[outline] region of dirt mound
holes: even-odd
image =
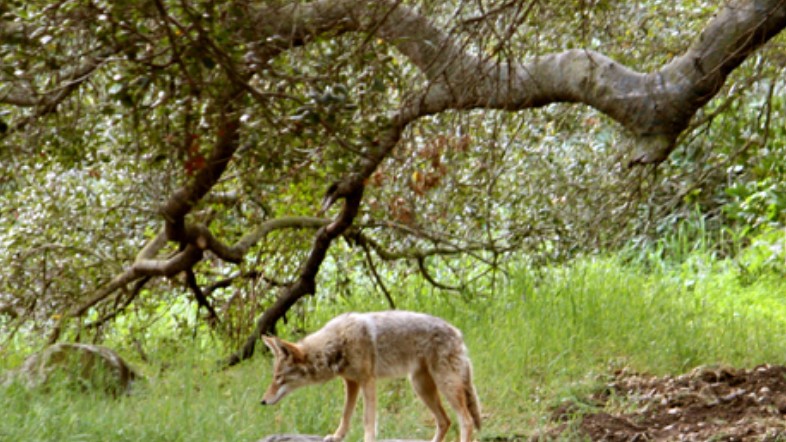
[[[571,421],[536,439],[547,440],[566,437],[570,434],[599,441],[786,441],[786,367],[763,365],[749,370],[741,370],[723,367],[700,367],[687,374],[676,376],[658,377],[634,373],[624,370],[617,372],[603,390],[589,398],[590,403],[603,411],[584,413],[575,404],[559,406],[552,418],[558,422]]]

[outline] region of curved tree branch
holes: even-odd
[[[185,217],[219,180],[239,146],[239,132],[240,124],[238,115],[234,115],[231,109],[231,104],[229,109],[225,113],[217,131],[217,141],[204,167],[197,172],[192,180],[174,193],[161,208],[160,211],[165,221],[167,240],[183,243],[193,243],[204,241],[199,237],[200,229],[187,229]],[[229,93],[225,103],[231,103],[237,93]]]
[[[526,62],[505,62],[468,53],[454,36],[446,34],[428,19],[396,0],[323,0],[261,10],[255,23],[255,32],[277,37],[276,44],[263,47],[259,52],[269,54],[291,45],[300,45],[317,35],[328,32],[370,32],[396,46],[427,78],[428,82],[415,113],[421,116],[452,109],[482,108],[515,111],[558,102],[584,103],[606,113],[633,133],[637,139],[636,151],[631,154],[630,163],[657,163],[666,158],[673,148],[679,134],[686,129],[693,115],[719,91],[730,72],[746,59],[748,55],[781,31],[786,25],[786,0],[759,0],[735,1],[728,4],[710,21],[696,42],[683,54],[656,71],[642,74],[596,51],[573,50],[542,56]]]
[[[441,283],[435,280],[432,275],[428,271],[426,265],[424,256],[419,256],[417,259],[418,267],[420,272],[429,283],[438,288],[443,290],[460,292],[461,288],[459,287],[449,286]]]

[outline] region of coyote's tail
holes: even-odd
[[[472,382],[472,370],[470,366],[466,373],[464,383],[464,390],[466,398],[466,402],[474,424],[477,430],[481,430],[481,413],[479,400],[474,386]]]

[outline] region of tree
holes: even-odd
[[[104,216],[136,237],[114,260],[120,268],[111,281],[94,274],[93,285],[73,287],[67,297],[46,296],[46,307],[35,305],[52,281],[47,258],[63,250],[63,238],[25,248],[17,273],[41,267],[42,289],[27,296],[7,296],[5,311],[44,311],[44,319],[58,311],[50,340],[57,340],[70,319],[96,313],[84,327],[97,329],[133,303],[152,278],[186,274],[185,282],[214,325],[220,322],[213,293],[243,277],[279,288],[240,350],[227,361],[231,365],[251,355],[259,335],[270,332],[297,300],[316,292],[319,270],[339,237],[360,251],[370,276],[394,303],[373,261],[409,260],[435,286],[460,289],[430,273],[428,257],[470,256],[494,270],[500,255],[518,248],[542,229],[521,216],[513,199],[500,211],[489,205],[516,184],[514,176],[501,173],[526,147],[516,143],[517,130],[492,125],[489,146],[479,145],[471,127],[480,111],[496,111],[494,118],[556,103],[581,103],[616,121],[625,131],[624,159],[613,158],[612,167],[656,165],[667,159],[702,108],[721,91],[733,71],[786,27],[786,1],[739,0],[717,8],[691,2],[702,16],[716,11],[681,54],[639,71],[598,50],[579,48],[542,53],[525,39],[545,34],[549,15],[565,15],[584,25],[642,12],[636,6],[565,1],[549,6],[530,0],[407,3],[393,0],[344,0],[244,2],[182,1],[116,2],[66,0],[53,5],[40,1],[6,5],[0,30],[5,65],[0,96],[8,167],[57,164],[60,170],[84,170],[105,187],[108,182],[140,197],[118,214],[105,205]],[[462,176],[447,161],[477,162],[477,170]],[[548,227],[550,241],[560,241],[562,230],[580,230],[565,224]],[[3,186],[15,191],[23,187],[18,177],[4,179]],[[438,198],[459,198],[465,210],[444,204]],[[552,204],[561,196],[547,193],[536,204]],[[406,176],[394,169],[403,163],[415,170]],[[103,162],[117,170],[113,173],[92,168]],[[588,42],[592,34],[583,25],[579,31]],[[448,131],[443,124],[449,119],[460,120]],[[267,249],[267,238],[277,238],[278,245]],[[41,156],[40,160],[22,160],[24,154]],[[100,200],[101,188],[86,191]],[[252,255],[256,256],[253,266],[242,265]],[[272,272],[261,255],[274,262]],[[83,252],[104,258],[96,249]],[[442,212],[428,218],[420,212]]]

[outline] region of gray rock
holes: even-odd
[[[1,384],[6,386],[16,382],[29,388],[49,387],[56,382],[87,391],[102,391],[115,395],[129,392],[131,386],[140,376],[113,350],[101,346],[77,343],[58,343],[30,356],[18,367],[4,374]]]

